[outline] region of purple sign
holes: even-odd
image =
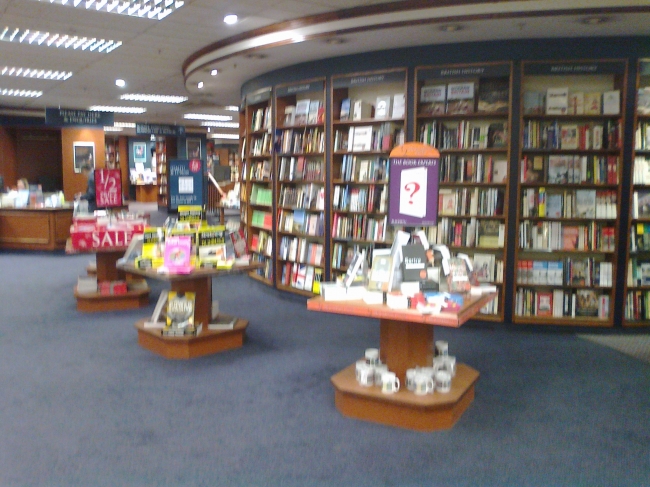
[[[391,157],[389,161],[390,166],[389,197],[389,225],[432,226],[437,224],[439,179],[439,158],[427,158]]]

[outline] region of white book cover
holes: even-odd
[[[446,102],[446,85],[432,85],[430,86],[423,86],[421,89],[419,103],[429,102]]]
[[[366,152],[372,150],[372,132],[373,126],[358,126],[353,128],[353,133],[352,152]]]
[[[418,167],[420,168],[407,169],[402,171],[400,177],[400,189],[399,210],[400,214],[423,218],[426,214],[427,188],[427,167]],[[412,191],[415,186],[418,191]],[[414,182],[417,186],[412,185]]]
[[[405,114],[405,93],[398,93],[393,96],[393,100],[391,118],[396,119],[403,118]]]
[[[387,96],[378,96],[376,100],[374,118],[377,119],[385,119],[389,117],[391,112],[391,96],[389,95]]]
[[[569,95],[569,91],[568,87],[560,87],[556,88],[548,88],[546,96],[546,114],[557,115],[566,115],[568,111]]]
[[[466,83],[450,83],[447,87],[447,100],[453,100],[470,99],[474,98],[474,82],[468,82]]]
[[[602,109],[602,113],[608,115],[618,115],[620,112],[620,90],[612,90],[610,91],[605,91],[603,94]]]

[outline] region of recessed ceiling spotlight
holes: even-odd
[[[204,83],[205,82],[201,81],[197,83],[197,87],[198,89],[202,89],[204,87]]]
[[[610,18],[606,17],[587,17],[579,20],[580,23],[587,25],[599,25],[607,22],[611,20]]]
[[[121,88],[122,86],[123,88],[126,84],[125,80],[121,79],[116,79],[115,81],[115,85]]]
[[[267,54],[259,53],[247,53],[249,54],[245,54],[244,57],[250,59],[257,59],[262,60],[260,59],[265,59],[269,56]]]
[[[441,31],[446,32],[454,32],[462,30],[464,28],[462,25],[458,24],[442,24],[444,25],[440,25],[438,29]]]
[[[341,37],[329,37],[325,39],[322,41],[326,44],[331,45],[339,45],[344,44],[348,42],[348,39]]]
[[[238,16],[235,14],[229,14],[225,16],[223,20],[225,24],[232,25],[238,22]]]
[[[212,76],[214,76],[218,75],[218,69],[213,69],[210,71],[210,75]]]

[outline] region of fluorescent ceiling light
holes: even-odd
[[[3,96],[27,97],[32,97],[34,98],[42,96],[43,92],[41,91],[30,90],[8,89],[4,89],[0,88],[0,95]]]
[[[185,119],[196,120],[222,121],[228,121],[233,119],[233,116],[227,115],[218,115],[206,114],[192,113],[183,114]]]
[[[239,138],[239,134],[237,134],[216,133],[211,135],[211,138],[218,139],[232,139],[234,140]]]
[[[16,67],[4,66],[0,71],[0,75],[5,76],[12,76],[28,78],[34,78],[48,80],[66,80],[72,76],[72,72],[68,72],[52,70],[47,70],[34,68]]]
[[[231,128],[239,128],[239,123],[237,122],[228,122],[202,121],[200,125],[202,126],[209,127]]]
[[[123,128],[122,127],[110,126],[104,126],[103,128],[105,132],[122,132],[123,130]]]
[[[238,19],[238,16],[235,14],[229,14],[225,16],[223,20],[225,24],[231,25],[237,23]]]
[[[92,106],[87,109],[90,111],[94,111],[111,112],[118,113],[137,114],[141,114],[146,112],[146,108],[138,107],[109,106],[97,105],[96,106]]]
[[[228,106],[225,106],[224,109],[228,111],[232,111],[239,112],[239,107],[237,106],[232,105]]]
[[[7,42],[14,42],[51,47],[88,51],[89,52],[98,52],[109,53],[122,45],[122,41],[118,41],[84,37],[56,34],[52,34],[48,32],[32,31],[28,29],[13,28],[5,27],[0,33],[0,40]]]
[[[114,122],[113,126],[115,127],[126,128],[135,128],[136,126],[137,125],[133,122]]]
[[[178,104],[187,101],[188,97],[184,96],[168,95],[142,94],[125,94],[120,96],[120,99],[124,100],[133,101],[150,102],[161,103]]]
[[[121,79],[116,79],[115,84],[119,87],[124,87],[126,83],[125,80]]]
[[[161,20],[177,10],[186,3],[181,0],[177,1],[163,0],[140,0],[136,2],[132,0],[93,0],[74,0],[71,2],[68,0],[38,0],[43,2],[59,4],[75,8],[93,11],[101,11],[116,14],[148,19]]]

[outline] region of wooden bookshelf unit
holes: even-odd
[[[384,305],[368,305],[361,301],[325,301],[319,296],[306,301],[308,310],[374,318],[380,319],[380,346],[381,360],[396,374],[403,386],[398,393],[390,395],[384,394],[377,388],[360,386],[355,379],[355,364],[350,365],[330,378],[335,389],[335,401],[337,409],[345,416],[392,426],[422,431],[429,431],[451,428],[473,401],[475,384],[480,374],[468,365],[458,364],[451,391],[445,394],[437,393],[419,396],[406,389],[406,370],[418,366],[431,366],[434,355],[434,326],[459,327],[477,314],[482,307],[489,303],[496,297],[496,293],[477,296],[466,296],[464,304],[459,313],[443,313],[432,315],[424,315],[415,310],[393,310]]]
[[[260,264],[255,263],[250,265],[236,266],[229,270],[207,269],[195,269],[189,274],[162,274],[152,269],[138,269],[131,265],[124,265],[119,267],[123,272],[170,283],[171,290],[181,293],[190,292],[195,293],[195,307],[194,318],[196,324],[202,324],[202,330],[198,335],[176,337],[163,335],[159,329],[145,327],[146,319],[139,320],[135,325],[138,336],[138,344],[143,348],[169,359],[188,359],[203,356],[241,347],[243,344],[248,321],[239,318],[233,329],[213,331],[208,329],[208,325],[212,320],[212,277],[220,277],[242,272],[251,272],[258,268]]]

